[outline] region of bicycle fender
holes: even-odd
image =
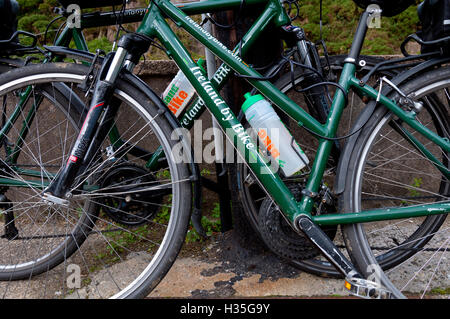
[[[359,131],[349,138],[341,154],[337,168],[334,187],[333,191],[336,196],[344,192],[345,188],[345,183],[348,167],[353,150],[360,133]],[[400,73],[391,80],[395,85],[400,86],[414,75],[442,64],[450,61],[450,57],[446,57],[442,58],[437,58],[428,60],[418,65]],[[370,117],[373,113],[377,105],[377,103],[373,100],[368,103],[364,109],[359,115],[351,130],[361,127]],[[381,93],[386,96],[392,93],[394,89],[388,86],[384,86]]]
[[[56,56],[62,56],[68,58],[79,60],[86,62],[90,62],[94,59],[95,55],[96,54],[90,53],[91,52],[81,50],[73,49],[61,46],[48,46],[44,45],[43,47],[48,51]],[[99,61],[102,62],[103,58],[102,56],[99,56]]]

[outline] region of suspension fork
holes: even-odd
[[[119,106],[118,101],[112,98],[117,78],[126,60],[136,63],[142,54],[148,50],[151,40],[145,36],[137,34],[127,34],[121,38],[118,44],[118,50],[113,54],[108,55],[104,61],[98,75],[94,81],[94,92],[87,115],[67,161],[64,167],[48,187],[43,191],[43,198],[48,201],[56,204],[65,205],[68,203],[66,199],[71,197],[71,193],[70,188],[76,176],[82,173],[82,168],[88,165],[93,159],[98,150],[99,142],[105,139],[116,115]]]

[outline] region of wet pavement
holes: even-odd
[[[257,245],[245,248],[239,245],[230,233],[225,233],[203,248],[201,252],[191,256],[182,256],[178,258],[164,279],[152,292],[148,297],[178,297],[201,298],[236,298],[259,297],[312,297],[349,296],[343,286],[343,280],[323,278],[303,272],[280,259]]]

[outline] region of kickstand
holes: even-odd
[[[3,214],[5,219],[4,224],[4,234],[0,236],[2,237],[0,238],[5,238],[9,240],[13,240],[17,238],[19,233],[17,227],[16,229],[14,215],[12,209],[13,205],[12,204],[6,197],[4,194],[0,195],[0,209],[3,210]]]

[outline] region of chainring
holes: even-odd
[[[114,221],[126,226],[138,226],[149,222],[156,214],[163,200],[164,195],[158,195],[154,196],[151,191],[139,191],[140,188],[159,185],[152,173],[142,167],[133,164],[126,163],[113,166],[100,182],[101,189],[107,189],[108,196],[101,197],[102,210]],[[151,198],[151,202],[147,202],[147,198]]]
[[[278,255],[286,259],[294,261],[299,261],[313,258],[321,254],[305,236],[294,231],[280,211],[277,206],[270,197],[266,197],[260,207],[258,218],[258,224],[260,228],[260,233],[263,240],[270,250]],[[301,199],[301,184],[287,185],[297,201]],[[321,229],[333,240],[337,232],[337,226],[327,227]],[[332,208],[326,206],[325,213],[332,213]],[[324,213],[322,208],[321,213]]]

